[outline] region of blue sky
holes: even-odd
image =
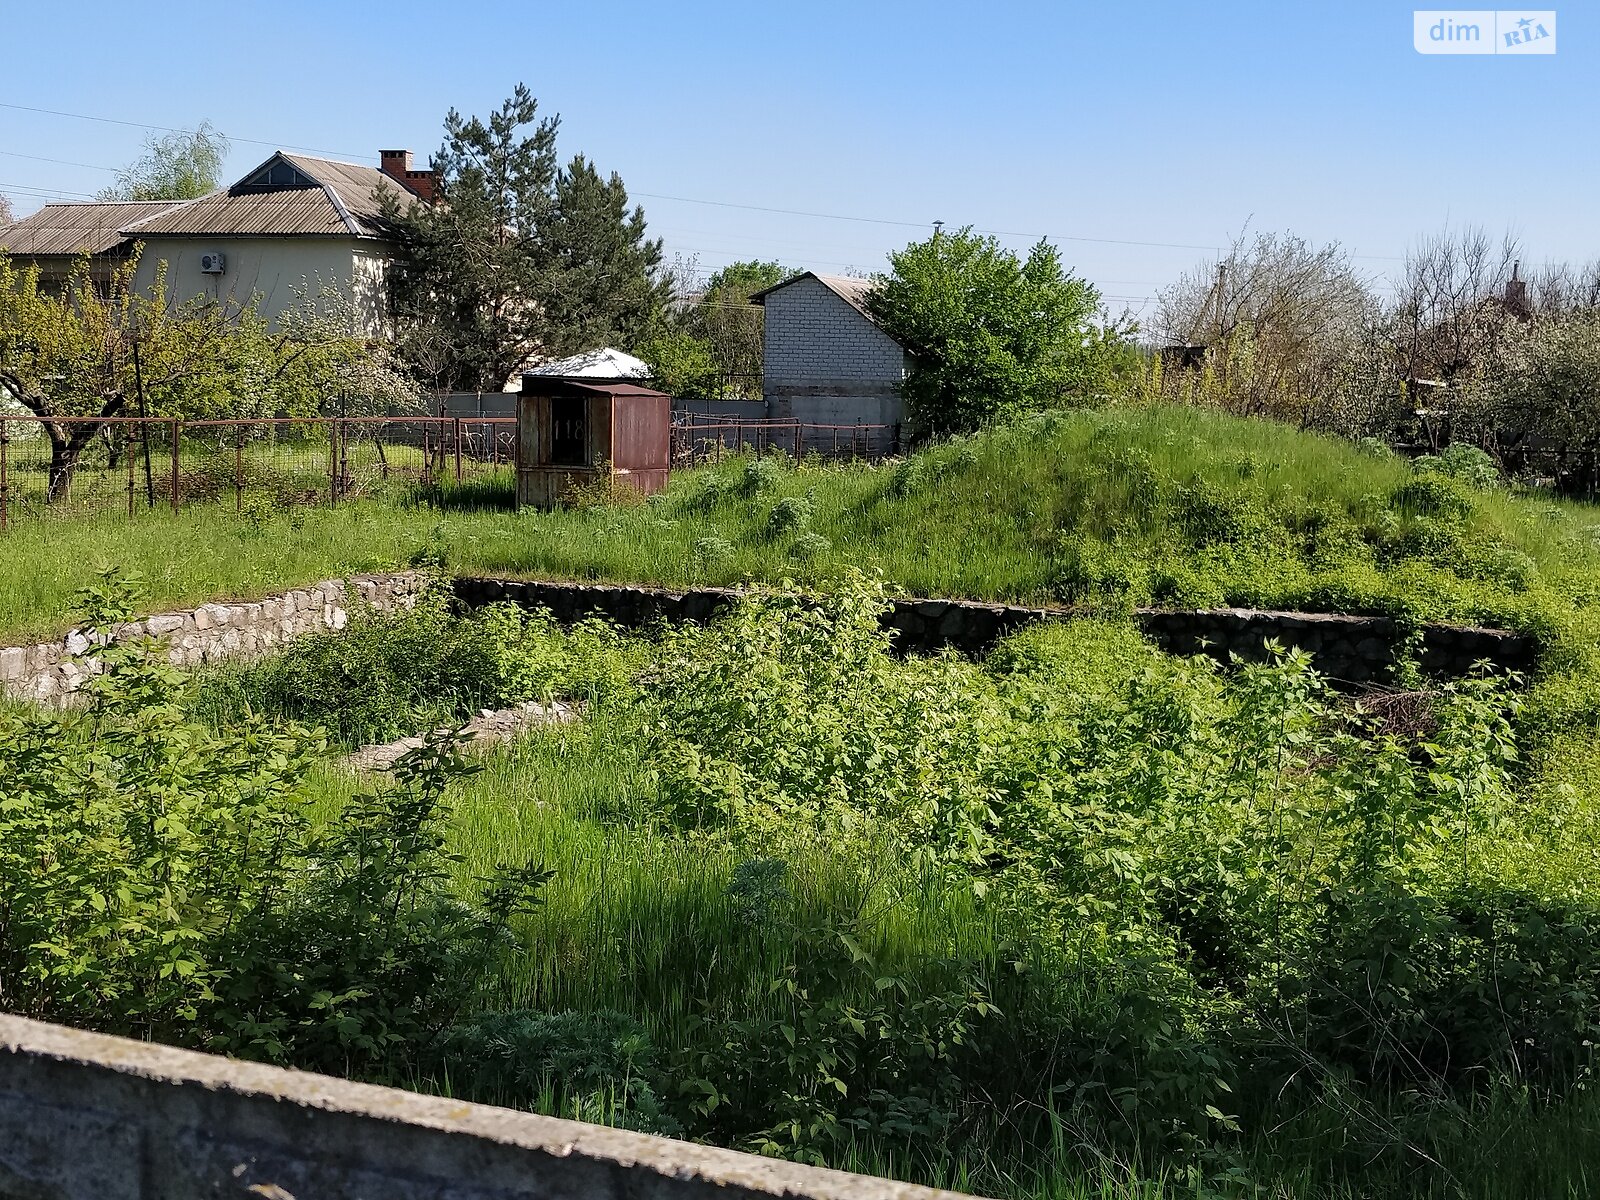
[[[207,117],[234,139],[230,178],[289,145],[375,162],[378,148],[437,149],[444,111],[487,112],[521,80],[562,123],[561,147],[621,173],[671,253],[697,257],[704,270],[752,256],[825,271],[872,270],[936,219],[1000,232],[1017,248],[1048,234],[1113,303],[1134,308],[1245,226],[1343,242],[1375,277],[1391,272],[1420,235],[1470,223],[1520,235],[1532,259],[1600,257],[1596,201],[1596,6],[1558,8],[1559,54],[1537,57],[1417,55],[1412,46],[1412,7],[1393,4],[925,3],[577,3],[395,0],[381,7],[299,2],[99,4],[6,0],[0,7],[9,46],[0,103],[185,128]],[[51,194],[93,194],[138,152],[146,129],[0,107],[0,186],[25,213]],[[757,207],[879,219],[851,221],[753,211]]]

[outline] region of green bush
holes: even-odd
[[[1514,697],[1497,681],[1473,680],[1437,689],[1419,730],[1402,735],[1337,701],[1299,653],[1224,673],[1208,660],[1168,661],[1102,626],[1025,635],[979,667],[953,658],[898,660],[880,626],[881,588],[851,575],[823,596],[757,595],[713,630],[668,639],[666,665],[643,682],[641,759],[654,771],[656,797],[637,814],[693,840],[791,860],[818,846],[867,872],[887,859],[969,892],[1010,939],[1020,974],[997,961],[933,957],[894,968],[864,949],[860,969],[906,985],[933,1007],[876,1009],[831,947],[867,944],[873,930],[845,923],[805,934],[805,957],[776,983],[795,1007],[741,1018],[689,1049],[695,1091],[685,1123],[708,1119],[729,1140],[811,1157],[849,1137],[953,1137],[977,1118],[969,1098],[1048,1096],[1096,1146],[1210,1153],[1284,1105],[1383,1105],[1402,1090],[1458,1096],[1498,1084],[1561,1094],[1581,1082],[1600,997],[1600,905],[1529,890],[1503,840],[1518,823]],[[740,895],[778,895],[771,871],[749,867],[737,882]]]
[[[1389,506],[1396,511],[1417,516],[1459,520],[1470,515],[1474,507],[1472,499],[1447,476],[1423,472],[1416,478],[1393,489],[1389,496]]]
[[[806,532],[814,512],[814,504],[809,498],[800,496],[788,496],[779,500],[770,511],[767,524],[770,536],[781,537]]]
[[[681,1132],[675,1121],[664,1113],[657,1093],[667,1084],[663,1065],[643,1026],[625,1014],[603,1009],[586,1012],[547,1013],[525,1010],[479,1013],[443,1031],[428,1047],[423,1060],[429,1074],[448,1085],[453,1094],[503,1106],[531,1109],[664,1134]]]
[[[301,727],[246,720],[221,733],[188,717],[189,686],[150,638],[112,644],[108,635],[131,611],[131,591],[114,577],[86,596],[97,672],[85,687],[86,705],[60,716],[31,710],[0,712],[0,1004],[24,1015],[388,1081],[410,1077],[423,1046],[462,1008],[503,959],[509,918],[531,904],[548,875],[530,864],[496,873],[476,903],[465,904],[442,885],[447,788],[467,772],[448,737],[434,739],[398,764],[394,785],[355,798],[338,821],[322,829],[308,820],[306,776],[323,743]]]
[[[490,605],[461,618],[450,613],[448,590],[435,583],[424,590],[411,608],[389,612],[356,611],[345,630],[300,637],[279,653],[250,664],[216,669],[204,680],[196,711],[222,725],[246,713],[270,714],[324,727],[340,745],[353,746],[393,739],[468,718],[481,709],[559,697],[582,700],[615,683],[629,670],[628,639],[603,622],[587,621],[563,632],[546,612],[530,612],[510,603]]]

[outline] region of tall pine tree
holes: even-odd
[[[558,171],[555,141],[560,118],[539,118],[536,99],[519,83],[512,97],[486,121],[463,118],[453,109],[446,119],[446,141],[431,163],[437,179],[435,204],[405,203],[386,193],[384,211],[402,250],[392,276],[392,301],[402,350],[419,375],[445,390],[498,390],[527,361],[611,344],[634,345],[660,313],[670,294],[671,279],[661,268],[661,242],[647,240],[643,210],[629,210],[626,190],[617,174],[606,181],[582,155]]]
[[[663,252],[661,240],[648,240],[642,206],[629,211],[626,188],[616,172],[606,179],[580,154],[556,178],[554,211],[544,241],[548,266],[547,349],[557,355],[612,345],[632,350],[641,343],[671,297],[672,279],[662,268]]]

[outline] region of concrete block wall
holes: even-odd
[[[267,652],[302,634],[345,627],[351,607],[359,603],[386,611],[413,603],[424,577],[415,571],[385,575],[359,576],[346,580],[332,579],[257,601],[207,604],[194,609],[156,614],[119,627],[114,635],[119,641],[153,635],[167,640],[169,660],[175,665],[191,667],[237,657],[248,657]],[[56,641],[0,649],[0,695],[52,704],[65,703],[97,669],[88,635],[75,629]]]
[[[0,1015],[0,1196],[13,1200],[260,1200],[804,1200],[956,1200],[955,1194],[629,1132],[248,1063]]]
[[[898,385],[902,382],[906,366],[904,349],[855,307],[815,278],[803,278],[766,296],[764,332],[764,391],[772,418],[824,424],[899,424],[902,418]]]

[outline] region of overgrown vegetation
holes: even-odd
[[[879,467],[741,459],[677,474],[666,492],[645,502],[593,504],[556,513],[512,513],[490,507],[510,478],[432,493],[433,509],[369,502],[284,513],[154,515],[124,524],[27,523],[7,532],[0,572],[0,627],[13,639],[67,627],[73,594],[102,566],[119,565],[142,576],[154,605],[168,607],[229,595],[262,595],[341,573],[390,569],[425,560],[451,571],[691,585],[827,578],[850,564],[874,570],[912,594],[1072,604],[1105,610],[1141,603],[1392,612],[1403,617],[1511,624],[1584,656],[1600,563],[1593,508],[1484,484],[1494,477],[1466,448],[1414,466],[1386,451],[1199,410],[1160,408],[1040,414]]]
[[[530,614],[511,604],[492,605],[459,619],[450,614],[448,589],[436,582],[422,591],[411,608],[393,612],[357,611],[346,630],[305,635],[277,654],[256,662],[222,667],[208,674],[196,699],[196,713],[223,728],[260,713],[322,727],[339,746],[355,747],[458,723],[484,709],[553,698],[590,699],[617,685],[640,656],[634,643],[623,640],[612,627],[592,620],[563,631],[545,614]]]
[[[1441,233],[1418,242],[1385,297],[1338,243],[1316,246],[1290,234],[1241,235],[1220,261],[1206,262],[1161,294],[1153,324],[1162,352],[1152,359],[1141,390],[1146,395],[1285,420],[1336,433],[1441,449],[1455,442],[1483,449],[1507,472],[1540,479],[1569,494],[1593,497],[1600,485],[1595,455],[1600,439],[1594,367],[1600,355],[1600,264],[1548,263],[1533,268],[1514,236],[1496,240],[1471,227]]]
[[[908,429],[916,439],[971,432],[994,419],[1059,406],[1070,397],[1092,402],[1118,391],[1137,363],[1137,355],[1127,337],[1132,330],[1104,319],[1095,287],[1063,267],[1057,249],[1041,239],[1023,260],[996,240],[964,228],[952,234],[941,233],[890,255],[890,269],[865,301],[876,319],[907,351],[910,368],[902,388]]]
[[[678,628],[652,644],[587,627],[568,637],[535,617],[452,618],[436,607],[360,623],[349,643],[291,652],[299,667],[234,673],[229,696],[331,725],[351,720],[344,693],[419,694],[452,677],[584,695],[583,723],[537,734],[472,775],[436,742],[381,788],[314,764],[325,737],[297,724],[227,715],[225,734],[195,722],[188,686],[139,646],[108,649],[86,708],[60,715],[7,714],[0,755],[7,1007],[246,1054],[1002,1194],[1070,1195],[1096,1180],[1120,1194],[1513,1195],[1525,1184],[1573,1190],[1594,1167],[1582,1129],[1600,999],[1594,785],[1505,683],[1473,678],[1432,692],[1424,719],[1402,731],[1328,693],[1301,656],[1234,670],[1161,656],[1115,620],[1038,628],[1008,640],[985,661],[896,657],[878,622],[882,584],[849,572],[819,596],[758,592],[712,629]],[[114,582],[90,597],[102,629],[128,607]],[[483,647],[512,648],[503,674]]]

